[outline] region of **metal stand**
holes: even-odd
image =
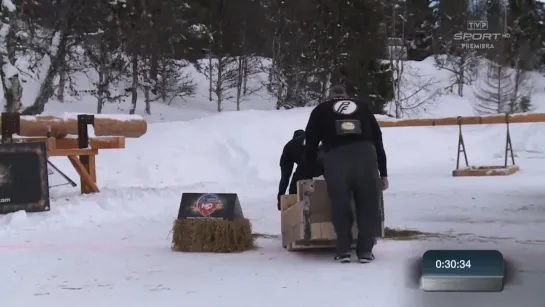
[[[459,130],[458,128],[459,133],[458,144],[457,155],[456,170],[459,170],[460,158],[460,154],[463,153],[465,161],[466,167],[470,168],[469,167],[468,159],[462,132],[462,117],[458,116],[460,117],[457,118]]]
[[[72,180],[64,173],[54,165],[48,160],[47,163],[49,168],[50,167],[51,167],[63,177],[68,183],[70,185],[73,187],[76,187],[77,185],[77,183],[76,183]],[[59,186],[61,185],[57,185],[55,186],[51,186],[49,187],[54,187]],[[63,185],[65,185],[64,183]]]
[[[78,115],[77,117],[78,131],[78,142],[79,148],[86,148],[90,145],[89,144],[88,125],[94,125],[94,115]]]
[[[462,117],[457,118],[458,122],[459,132],[457,155],[456,168],[453,172],[453,176],[487,176],[510,175],[518,171],[519,170],[515,163],[515,160],[510,131],[510,127],[509,114],[505,114],[506,130],[505,149],[504,166],[497,165],[493,166],[482,166],[469,168],[469,165],[462,130]],[[463,153],[467,169],[460,170],[460,154]],[[508,165],[509,156],[511,159],[512,166]]]
[[[508,159],[510,154],[511,158],[512,165],[515,165],[515,160],[512,143],[510,133],[510,127],[509,116],[510,115],[506,114],[506,139],[505,154],[504,167],[507,168],[508,166]]]

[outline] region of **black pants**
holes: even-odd
[[[325,172],[324,177],[327,183],[328,193],[332,203],[332,220],[337,237],[337,254],[345,254],[350,252],[353,240],[351,231],[354,220],[351,207],[351,196],[355,197],[356,221],[358,229],[357,248],[356,253],[360,254],[372,251],[377,234],[374,233],[377,228],[376,224],[379,223],[379,180],[376,150],[373,144],[369,142],[359,142],[333,149],[326,153],[324,159]]]

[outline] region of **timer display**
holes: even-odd
[[[437,269],[470,269],[471,267],[471,260],[436,260],[435,265]]]
[[[499,251],[493,250],[429,250],[422,256],[422,271],[421,284],[424,291],[444,291],[448,292],[457,291],[499,291],[503,290],[504,269],[504,260],[503,256]]]

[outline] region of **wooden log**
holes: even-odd
[[[463,125],[496,124],[517,123],[530,123],[545,122],[545,113],[527,113],[522,114],[513,114],[509,116],[504,115],[500,115],[464,117],[460,117],[460,123]],[[459,117],[446,117],[448,118],[426,119],[389,120],[378,120],[380,127],[407,127],[430,126],[450,126],[459,124]]]
[[[47,135],[49,130],[50,130],[52,137],[63,137],[68,134],[68,130],[62,118],[51,116],[20,116],[20,136],[35,137],[42,137]]]
[[[46,116],[20,116],[20,131],[19,136],[28,137],[44,137],[50,132],[52,137],[61,138],[67,135],[77,135],[78,131],[77,122],[77,114],[64,117]],[[135,138],[142,137],[147,131],[147,123],[141,116],[135,115],[95,115],[94,134],[97,136],[119,136]]]
[[[121,136],[133,138],[137,138],[143,136],[147,131],[147,123],[141,116],[135,115],[95,115],[94,126],[94,136]],[[68,133],[77,135],[78,130],[77,123],[77,115],[65,118]]]

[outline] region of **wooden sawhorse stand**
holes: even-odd
[[[20,113],[2,113],[2,141],[5,142],[25,143],[32,142],[45,142],[47,147],[47,153],[48,157],[63,156],[67,157],[80,177],[80,186],[82,194],[87,194],[100,192],[97,184],[96,163],[96,159],[99,149],[120,149],[125,148],[125,137],[119,136],[93,137],[89,137],[88,132],[88,125],[94,125],[94,115],[78,115],[78,133],[77,138],[64,137],[60,138],[51,137],[50,133],[44,137],[25,137],[25,138],[14,136],[20,132]]]

